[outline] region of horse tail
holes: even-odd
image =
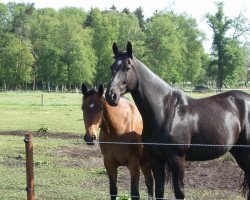
[[[242,183],[240,188],[242,191],[242,196],[245,197],[247,196],[249,188],[248,190],[248,188],[247,179],[246,181],[247,177],[245,172],[244,175],[244,179]]]

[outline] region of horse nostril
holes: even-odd
[[[95,144],[96,136],[95,135],[91,135],[87,134],[84,136],[84,140],[87,145],[94,145]]]
[[[117,100],[117,95],[114,93],[112,93],[111,97],[114,102]]]

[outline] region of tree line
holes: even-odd
[[[148,66],[163,79],[172,84],[190,83],[194,85],[203,84],[212,84],[221,88],[225,83],[231,85],[243,80],[247,80],[247,55],[249,55],[249,43],[240,40],[249,30],[248,23],[241,13],[237,19],[230,19],[225,16],[222,3],[217,3],[217,13],[213,14],[208,13],[205,17],[213,32],[213,41],[211,53],[205,52],[202,42],[206,39],[205,34],[198,27],[196,19],[185,13],[176,13],[172,11],[156,11],[152,17],[145,19],[141,6],[132,12],[126,8],[119,12],[115,6],[103,11],[97,8],[93,8],[89,11],[73,7],[67,7],[57,10],[51,8],[35,9],[34,4],[16,3],[11,2],[7,4],[0,3],[0,89],[31,89],[62,88],[72,89],[78,86],[83,82],[90,84],[97,83],[108,83],[110,75],[110,67],[113,61],[112,45],[115,41],[121,48],[126,46],[127,41],[132,41],[134,49],[135,56]],[[228,35],[228,31],[234,31],[234,35]]]

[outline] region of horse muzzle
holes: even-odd
[[[106,99],[109,105],[113,106],[117,106],[120,99],[120,95],[116,92],[111,90],[112,91],[107,91],[105,94]]]
[[[90,136],[92,135],[86,134],[85,133],[84,140],[87,145],[94,145],[95,144],[96,136],[94,135]]]

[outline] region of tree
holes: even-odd
[[[0,66],[1,76],[0,83],[3,87],[15,89],[16,88],[21,88],[31,82],[32,78],[31,76],[32,70],[32,65],[34,61],[34,59],[28,47],[17,38],[14,34],[10,33],[6,33],[1,39],[0,42],[0,46],[4,47],[0,50]]]
[[[70,11],[66,10],[66,13],[72,12],[70,15],[65,15],[65,10],[61,10],[60,16],[60,27],[58,35],[58,47],[61,51],[60,59],[64,64],[67,70],[67,81],[68,89],[72,89],[71,88],[73,84],[79,85],[83,82],[89,83],[93,81],[95,74],[96,58],[93,50],[91,45],[92,43],[92,32],[89,28],[83,29],[82,25],[86,18],[79,17],[79,15],[75,15],[76,10],[72,9]]]
[[[2,34],[8,30],[10,25],[9,18],[9,12],[7,6],[4,4],[0,3],[0,34]]]
[[[143,10],[141,6],[135,10],[134,13],[137,18],[139,22],[139,25],[143,32],[144,30],[145,32],[145,23],[144,19]]]
[[[212,63],[217,65],[217,86],[220,91],[225,82],[231,82],[236,80],[236,76],[238,69],[243,67],[245,62],[243,61],[245,60],[243,50],[239,41],[238,38],[240,36],[245,32],[245,26],[239,18],[235,19],[229,19],[224,13],[224,5],[221,1],[216,3],[217,9],[216,15],[207,14],[206,16],[208,24],[213,30],[213,38],[212,53],[213,59]],[[234,34],[231,38],[227,33],[232,29],[235,29]],[[237,21],[237,23],[234,22]]]
[[[117,9],[115,5],[112,5],[110,8],[111,11],[117,11]]]
[[[12,3],[8,3],[7,5],[11,13],[11,27],[10,32],[11,32],[15,34],[22,39],[26,39],[28,34],[27,31],[26,22],[32,14],[35,9],[34,7],[34,3],[30,4],[18,3],[10,2]]]
[[[184,44],[184,47],[182,51],[182,57],[183,61],[180,66],[179,69],[184,82],[191,82],[194,84],[196,84],[201,81],[204,77],[205,72],[203,67],[202,58],[204,58],[204,54],[205,54],[203,47],[202,42],[204,38],[204,34],[198,29],[198,25],[195,19],[190,17],[185,14],[180,14],[173,19],[177,25],[177,31],[181,31],[181,35],[179,39],[179,42]]]
[[[29,40],[31,41],[32,49],[33,54],[36,60],[33,66],[33,89],[36,89],[37,85],[41,87],[42,85],[45,90],[45,83],[49,84],[58,84],[61,80],[62,74],[58,73],[63,71],[58,69],[62,66],[62,62],[61,64],[59,58],[60,49],[58,48],[56,43],[57,39],[57,34],[54,34],[59,32],[60,23],[58,19],[57,13],[54,9],[48,8],[44,8],[46,9],[41,9],[37,10],[33,13],[32,17],[28,22],[27,26],[31,27],[29,28]]]
[[[119,23],[118,19],[116,15],[119,12],[115,11],[107,12],[101,12],[99,9],[95,8],[97,9],[92,9],[91,16],[93,24],[93,40],[92,45],[95,51],[96,59],[97,57],[96,72],[97,72],[94,81],[98,83],[105,83],[108,81],[109,77],[109,73],[106,72],[109,71],[109,67],[111,66],[113,60],[111,52],[112,52],[112,44],[115,40],[116,41],[119,30]],[[108,17],[112,15],[112,18]]]
[[[122,13],[124,13],[128,15],[130,14],[130,12],[128,8],[124,8],[122,11]]]
[[[132,41],[135,45],[140,47],[144,39],[144,35],[141,30],[137,19],[134,14],[130,14],[122,13],[112,10],[108,12],[102,12],[98,9],[92,9],[91,13],[91,17],[93,24],[93,43],[92,45],[95,50],[95,54],[97,58],[97,63],[96,67],[97,73],[95,78],[95,82],[99,82],[104,83],[108,82],[110,74],[106,72],[109,71],[111,65],[113,61],[112,53],[112,43],[117,42],[120,47],[125,47],[128,40]],[[136,49],[135,52],[137,51],[140,58],[139,52],[143,52]]]
[[[202,73],[202,62],[201,58],[204,53],[201,42],[202,42],[202,33],[198,30],[196,21],[193,19],[185,15],[178,15],[172,12],[158,12],[148,21],[146,29],[146,44],[148,53],[147,54],[147,63],[159,76],[165,80],[174,84],[179,83],[185,81],[190,81],[194,82]]]

